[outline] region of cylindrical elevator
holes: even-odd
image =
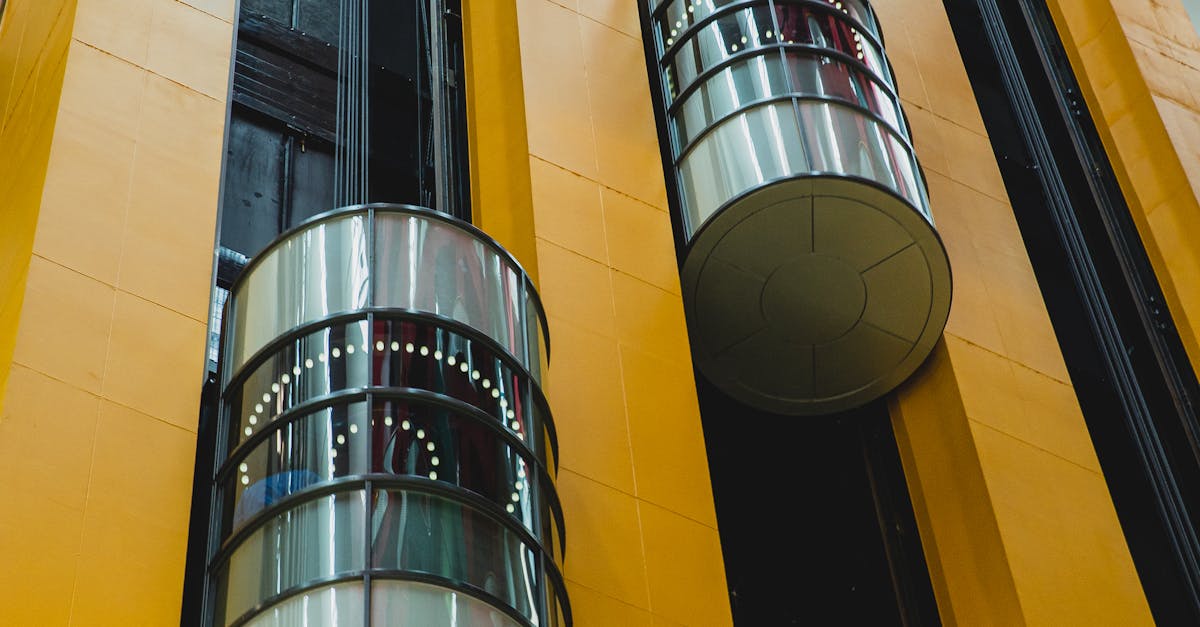
[[[832,413],[858,406],[883,395],[911,375],[933,348],[947,320],[951,297],[951,274],[945,251],[933,227],[925,188],[874,13],[862,0],[670,0],[650,3],[675,182],[686,243],[681,280],[695,361],[704,374],[735,399],[770,412],[797,415]]]
[[[315,218],[282,236],[255,257],[231,290],[222,349],[223,367],[208,571],[213,625],[452,625],[555,626],[571,624],[560,567],[564,545],[562,514],[553,486],[557,451],[550,411],[540,388],[548,357],[545,317],[533,285],[514,259],[480,230],[446,215],[410,206],[375,204],[341,209]]]

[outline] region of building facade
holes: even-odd
[[[557,432],[557,490],[564,519],[563,581],[576,625],[706,625],[841,622],[849,624],[1189,624],[1197,621],[1197,471],[1192,410],[1200,301],[1200,202],[1200,38],[1180,0],[969,2],[879,0],[873,8],[953,277],[954,299],[944,332],[924,364],[901,386],[867,408],[833,416],[783,417],[739,406],[694,370],[679,270],[683,256],[679,182],[663,164],[672,158],[654,47],[655,4],[616,0],[465,1],[450,11],[462,34],[463,162],[470,175],[456,187],[474,225],[514,256],[542,297],[553,352],[545,388]],[[0,403],[0,624],[189,625],[197,618],[189,543],[210,526],[193,514],[193,487],[212,451],[200,418],[208,372],[228,189],[240,169],[227,163],[238,103],[236,44],[259,3],[228,0],[10,0],[0,16],[1,197]],[[711,2],[730,14],[746,7],[819,3]]]

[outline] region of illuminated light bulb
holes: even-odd
[[[471,378],[474,380],[479,380],[480,378],[480,374],[478,370],[472,370],[471,374]]]
[[[411,423],[406,419],[401,422],[401,428],[406,431],[410,429]],[[388,423],[390,427],[390,418],[384,421]]]
[[[269,403],[271,399],[270,394],[264,393],[263,396],[263,402],[265,402]]]
[[[506,416],[511,419],[515,417],[515,412],[510,409],[506,412]]]
[[[301,369],[299,365],[295,365],[292,370],[293,374],[297,376],[301,374]]]
[[[678,35],[678,31],[676,29],[672,29],[671,32],[671,36],[673,37]]]
[[[527,476],[523,467],[522,467],[518,469],[517,476],[523,479]]]
[[[405,351],[408,353],[413,353],[415,349],[414,345],[411,343],[406,343],[405,347]]]
[[[517,437],[521,440],[524,441],[525,439],[525,435],[522,433],[517,433]]]
[[[844,7],[842,7],[842,3],[840,2],[836,2],[834,7],[840,9]]]
[[[767,30],[765,34],[766,38],[772,38],[773,34],[773,31],[771,30]]]
[[[385,350],[385,346],[384,341],[380,340],[376,342],[375,347],[377,352],[381,352]]]
[[[349,344],[346,346],[346,350],[347,354],[353,354],[355,351],[355,347],[353,344]]]
[[[399,351],[400,347],[400,345],[398,341],[392,341],[390,345],[391,351],[395,352]]]
[[[482,386],[486,389],[487,389],[491,387],[491,383],[489,379],[485,378],[482,381]]]
[[[248,470],[248,464],[243,462],[239,466],[239,471],[245,474]]]
[[[521,481],[517,481],[516,483],[515,481],[514,488],[517,490],[522,490],[523,488],[523,484]]]
[[[311,369],[314,364],[313,359],[309,358],[305,360],[305,368]]]
[[[448,359],[446,360],[449,365],[454,366],[457,362],[456,356],[452,355],[446,358]]]
[[[689,13],[693,13],[694,11],[694,7],[689,5],[687,9]]]
[[[251,427],[246,427],[244,431],[245,435],[248,436],[252,435],[253,432]]]
[[[516,431],[520,431],[521,426],[519,422],[517,421],[512,421],[510,427],[511,425],[512,430]]]
[[[437,472],[435,471],[430,471],[429,476],[430,480],[437,480],[438,476]]]
[[[742,36],[741,39],[741,43],[743,44],[745,44],[749,41],[748,40],[746,36]]]
[[[861,52],[860,51],[857,55],[857,59],[862,60],[864,59],[864,54]]]
[[[496,389],[492,389],[491,394],[492,398],[498,398],[500,394],[500,393],[497,387]]]
[[[330,455],[332,458],[336,458],[338,453],[336,449],[330,449]]]
[[[418,428],[416,432],[416,435],[418,439],[424,439],[425,435],[425,431],[422,429]]]
[[[291,380],[291,376],[290,375],[286,373],[282,375],[281,380],[284,385],[289,384]]]
[[[263,405],[260,403],[255,405],[255,412],[258,413],[263,413],[264,409]]]
[[[249,481],[249,477],[246,475],[242,475],[241,479],[241,483],[244,485],[248,485]]]
[[[341,349],[336,347],[332,349],[331,353],[333,358],[338,359],[341,355]]]
[[[256,415],[252,414],[248,417],[248,422],[251,426],[257,424],[258,419]]]
[[[506,510],[509,514],[514,513],[515,509],[514,505],[510,503],[506,505]]]
[[[437,456],[433,456],[431,459],[431,463],[433,466],[437,466],[440,464],[440,460]]]
[[[434,352],[434,356],[435,360],[440,360],[443,358],[443,354],[441,350],[435,350]]]
[[[501,398],[499,402],[499,404],[503,409],[503,407],[507,407],[508,403],[506,398]]]
[[[280,387],[279,383],[272,383],[271,388],[272,392],[277,393],[280,391]]]
[[[385,416],[384,421],[385,426],[389,426],[388,427],[392,426],[393,422],[391,417],[389,416]]]
[[[464,373],[468,371],[469,367],[467,363],[467,362],[464,361],[460,363],[460,371]]]
[[[737,44],[733,44],[731,47],[731,51],[735,53],[738,49],[738,45]]]
[[[345,438],[344,434],[339,434],[336,439],[338,444],[340,445],[344,445],[345,443]]]
[[[351,424],[349,428],[350,433],[355,435],[358,431],[358,426],[355,424]]]
[[[318,361],[322,363],[326,362],[326,354],[323,352],[318,354]]]
[[[433,452],[436,448],[434,443],[431,441],[427,443],[426,448],[429,452]]]
[[[423,356],[427,356],[429,355],[429,351],[428,347],[424,346],[420,346],[420,354]]]
[[[861,43],[857,43],[856,45],[856,49],[861,51],[863,48],[862,44]]]
[[[676,21],[675,25],[677,28],[682,26],[682,25],[681,21]]]
[[[513,502],[519,502],[520,498],[520,497],[519,493],[515,492],[511,494],[511,498]]]
[[[667,44],[668,46],[673,44],[674,42],[674,40],[669,38],[667,41]]]

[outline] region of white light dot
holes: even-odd
[[[393,422],[391,417],[389,416],[385,416],[384,421],[385,426],[392,426]]]
[[[350,433],[355,435],[358,431],[358,426],[355,424],[351,424],[349,428]]]
[[[500,394],[500,393],[498,389],[492,389],[491,394],[492,398],[498,398]]]
[[[514,487],[517,490],[522,490],[523,488],[523,482],[519,481],[515,482]]]
[[[506,505],[506,510],[509,514],[514,513],[515,509],[514,505],[510,503]]]
[[[676,21],[675,25],[677,28],[682,26],[682,25],[681,21]]]
[[[478,370],[472,370],[471,375],[471,376],[473,380],[477,380],[480,378],[480,374]]]
[[[507,407],[508,403],[506,398],[501,398],[499,402],[499,404],[503,409],[503,407]]]
[[[336,347],[332,349],[331,353],[333,358],[338,359],[341,355],[341,349]]]
[[[522,479],[526,477],[525,469],[522,467],[518,469],[517,476]]]
[[[326,362],[326,354],[323,352],[318,355],[318,361],[322,363]]]
[[[668,46],[673,44],[674,42],[674,40],[670,38],[667,40],[667,44]]]
[[[244,473],[248,471],[248,464],[247,464],[243,462],[239,466],[239,471]]]
[[[336,449],[330,449],[330,456],[334,458],[336,458],[338,453]]]
[[[452,366],[456,364],[457,360],[455,356],[453,355],[452,355],[447,358],[447,363]]]
[[[391,350],[394,352],[398,352],[400,349],[400,345],[398,341],[392,341],[390,345]]]
[[[520,440],[524,441],[525,439],[525,435],[522,433],[518,433],[517,436]]]
[[[511,419],[515,417],[515,412],[510,409],[506,411],[506,416]]]
[[[511,494],[511,498],[513,502],[519,502],[520,498],[520,497],[519,493],[515,492]]]
[[[384,351],[385,347],[384,341],[380,340],[378,341],[377,341],[375,345],[376,351],[380,352]]]
[[[677,35],[678,33],[679,32],[675,29],[672,29],[671,32],[671,36],[673,37]]]
[[[401,422],[401,428],[406,431],[410,429],[411,427],[411,423],[406,419]]]
[[[431,441],[429,442],[428,442],[426,446],[427,450],[431,452],[435,450],[435,444]]]
[[[262,413],[264,410],[264,406],[260,403],[255,405],[255,412],[258,413]]]
[[[301,374],[301,368],[299,365],[295,365],[293,369],[293,374],[297,376]]]
[[[312,368],[314,364],[313,360],[311,358],[307,358],[309,359],[306,359],[304,364],[306,369],[307,368]]]
[[[434,353],[434,357],[436,360],[440,360],[443,358],[443,354],[441,350],[435,350]]]
[[[464,373],[466,373],[467,372],[469,368],[467,362],[466,363],[465,361],[460,363],[460,371]]]
[[[773,35],[773,31],[771,30],[767,30],[765,34],[766,38],[770,39]]]
[[[415,349],[414,345],[411,343],[406,343],[405,347],[405,351],[408,353],[413,353]]]
[[[241,479],[241,483],[244,485],[248,485],[249,481],[249,477],[246,475],[242,475]]]
[[[741,38],[741,42],[742,44],[746,44],[748,40],[746,36],[742,36]]]
[[[436,471],[430,471],[429,476],[429,478],[433,480],[437,480],[438,476]]]
[[[291,380],[291,376],[290,375],[286,373],[282,375],[281,380],[284,385],[289,384]]]
[[[694,7],[689,5],[687,9],[689,13],[693,13],[694,11]]]
[[[348,354],[353,354],[355,351],[355,346],[352,344],[348,344],[346,348],[347,355]]]
[[[521,426],[519,422],[517,421],[513,421],[512,420],[511,425],[512,430],[517,431],[519,431]]]
[[[735,52],[738,50],[738,46],[737,44],[733,44],[731,47],[731,51]]]
[[[336,439],[338,444],[340,445],[344,445],[345,443],[345,438],[344,434],[339,434]]]
[[[428,347],[424,346],[423,346],[421,347],[420,348],[420,354],[423,356],[427,356],[429,355],[429,351]]]
[[[271,388],[272,392],[277,393],[280,391],[280,387],[279,383],[272,383]]]
[[[862,60],[864,59],[864,54],[860,52],[857,55],[857,59]]]
[[[257,424],[258,419],[256,415],[252,414],[248,417],[248,422],[251,426]]]
[[[489,379],[485,378],[482,381],[482,386],[486,389],[487,389],[491,387],[491,383]]]
[[[246,427],[244,431],[245,435],[248,436],[252,435],[253,432],[251,427]]]
[[[269,403],[271,399],[270,394],[269,394],[264,393],[262,399],[263,397],[263,402],[265,402]]]
[[[418,439],[424,439],[425,435],[425,431],[422,429],[418,428],[416,432],[416,435]]]
[[[437,456],[433,456],[431,459],[431,463],[433,466],[437,466],[440,464],[440,460]]]

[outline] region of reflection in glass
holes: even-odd
[[[476,598],[461,592],[427,584],[405,581],[375,579],[372,583],[372,627],[453,626],[520,627],[518,623],[508,616]]]
[[[426,573],[452,579],[476,587],[501,600],[533,622],[539,623],[535,600],[542,594],[535,553],[513,533],[491,518],[468,507],[441,497],[401,490],[375,492],[372,522],[372,565],[377,568]]]
[[[366,495],[362,490],[323,496],[281,513],[267,521],[245,539],[231,555],[219,588],[224,605],[218,608],[218,616],[223,616],[226,625],[260,602],[317,579],[360,570],[365,567],[364,545]]]
[[[293,627],[301,625],[318,625],[331,627],[349,625],[360,627],[364,619],[364,600],[363,582],[354,581],[308,591],[286,599],[265,610],[246,623],[246,627]],[[389,624],[396,624],[375,622],[372,625]]]

